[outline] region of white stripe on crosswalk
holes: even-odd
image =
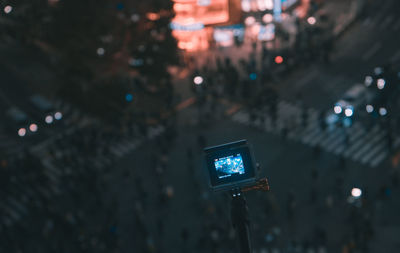
[[[313,147],[315,146],[327,137],[331,132],[328,130],[324,131],[321,131],[321,134],[317,135],[316,137],[311,140],[309,144]]]
[[[387,156],[388,155],[388,151],[387,150],[383,150],[380,154],[375,157],[374,160],[371,161],[370,164],[371,167],[375,167],[381,163]]]
[[[346,145],[345,141],[344,143],[344,138],[340,140],[342,141],[340,143],[338,140],[339,145],[337,147],[335,146],[332,147],[327,150],[329,151],[333,150],[333,153],[337,155],[343,154],[342,153],[343,151],[351,145],[351,143],[352,143],[364,134],[364,130],[362,129],[359,130],[357,126],[355,124],[352,129],[354,129],[349,133],[350,139],[349,137],[350,143]],[[355,132],[354,134],[352,133]]]
[[[334,131],[330,133],[328,137],[322,140],[319,145],[324,148],[326,149],[328,146],[332,145],[332,142],[336,139],[343,138],[343,129],[336,128],[336,129],[332,130]]]
[[[320,116],[318,111],[312,108],[307,109],[308,111],[307,126],[303,129],[301,116],[304,109],[297,104],[293,104],[282,100],[278,102],[277,109],[278,116],[275,123],[268,113],[269,109],[265,107],[252,112],[252,114],[245,110],[239,111],[232,116],[233,121],[258,128],[267,132],[280,134],[284,128],[290,129],[287,138],[297,140],[307,145],[314,146],[318,145],[328,152],[331,152],[337,155],[342,155],[347,158],[366,164],[377,164],[383,160],[387,155],[383,155],[385,148],[386,142],[383,137],[387,134],[385,130],[380,129],[379,125],[375,125],[371,130],[367,132],[362,124],[357,122],[350,128],[333,127],[325,130],[320,130],[319,119]],[[394,146],[400,146],[400,137],[394,141]],[[256,120],[250,121],[250,115],[254,115]],[[348,143],[346,143],[346,135],[348,135]],[[128,146],[132,145],[131,142]]]
[[[302,138],[302,142],[305,144],[309,144],[311,141],[313,139],[319,134],[323,131],[317,127],[317,128],[310,129],[312,130],[307,133],[309,134],[307,134]]]
[[[332,144],[327,147],[326,148],[327,151],[331,152],[339,147],[339,146],[344,145],[345,139],[346,138],[342,135],[332,141],[331,143]]]
[[[354,124],[352,128],[350,130],[349,137],[350,141],[354,141],[355,140],[365,133],[365,131],[361,126],[360,124]]]
[[[371,158],[372,158],[379,152],[387,147],[387,143],[385,141],[380,143],[370,150],[369,153],[364,156],[361,160],[362,164],[363,162],[364,164],[369,162]]]
[[[369,150],[385,136],[385,133],[383,132],[381,132],[374,136],[373,136],[372,140],[367,143],[360,148],[352,157],[352,159],[357,161],[358,160]]]
[[[360,148],[362,144],[363,144],[372,136],[378,131],[379,131],[379,127],[377,126],[376,126],[368,133],[367,133],[364,135],[359,139],[355,142],[348,148],[346,153],[345,156],[347,158],[354,152],[359,148]]]

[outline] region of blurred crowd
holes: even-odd
[[[0,192],[2,199],[0,206],[0,252],[120,252],[121,246],[118,215],[119,201],[108,191],[110,187],[108,179],[113,176],[115,162],[120,157],[113,147],[128,140],[135,142],[135,147],[153,138],[149,167],[131,169],[123,171],[123,177],[131,179],[135,187],[134,211],[131,215],[134,220],[133,250],[139,252],[172,252],[162,246],[169,237],[169,230],[164,223],[172,209],[171,202],[175,195],[174,188],[166,179],[170,160],[170,150],[177,145],[175,141],[179,134],[175,115],[173,111],[169,114],[138,114],[123,120],[107,125],[97,121],[92,121],[69,132],[64,132],[39,151],[26,150],[12,157],[1,157]],[[277,109],[279,94],[271,84],[278,81],[295,68],[317,61],[329,64],[333,48],[332,28],[327,17],[321,15],[320,20],[327,26],[314,26],[301,21],[296,22],[298,33],[293,48],[280,51],[268,49],[266,45],[254,43],[249,57],[245,59],[215,58],[208,57],[206,63],[199,67],[194,58],[188,58],[186,63],[193,71],[191,78],[192,92],[196,96],[199,126],[223,115],[220,102],[239,103],[251,111],[262,108],[275,123],[279,116]],[[346,217],[348,231],[342,231],[343,239],[339,247],[342,253],[368,252],[368,242],[374,238],[375,232],[373,221],[382,206],[392,198],[391,191],[398,189],[399,173],[397,169],[390,171],[385,182],[380,183],[379,190],[364,188],[362,196],[352,197],[344,184],[347,167],[344,160],[340,160],[334,184],[326,195],[320,194],[321,185],[325,184],[316,166],[308,171],[311,183],[305,187],[309,195],[306,203],[319,215],[332,215],[340,209]],[[319,253],[332,252],[329,235],[333,233],[330,227],[314,226],[311,233],[294,232],[290,241],[285,236],[287,227],[292,230],[302,217],[297,212],[298,208],[304,206],[301,194],[289,190],[283,204],[278,201],[275,193],[257,194],[263,212],[252,216],[259,218],[251,223],[253,243],[256,253]],[[198,155],[208,142],[204,135],[198,134],[195,138],[198,145],[187,149],[183,166],[188,169],[195,196],[200,198],[194,206],[202,223],[201,227],[184,227],[180,229],[180,236],[182,252],[235,252],[238,244],[227,211],[229,195],[210,196],[202,178],[196,173]],[[157,210],[155,235],[148,221],[148,212],[151,208]],[[155,180],[149,185],[141,173],[143,169],[148,170]],[[308,117],[306,109],[300,116],[300,123],[304,128]],[[165,99],[170,111],[174,100],[170,95]],[[164,130],[156,136],[150,132],[156,126]],[[320,150],[314,150],[315,160],[319,161],[321,154]],[[324,121],[325,117],[322,112],[320,119],[322,129],[326,128]],[[165,81],[172,95],[173,88],[170,80]],[[156,202],[149,201],[150,195],[156,196]],[[285,136],[290,129],[284,128],[281,135]],[[262,54],[259,58],[257,49],[260,45]],[[259,115],[254,113],[251,120],[255,120]],[[297,98],[301,102],[301,93]]]

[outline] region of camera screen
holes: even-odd
[[[229,156],[216,159],[214,161],[215,168],[217,173],[217,177],[220,179],[229,177],[236,174],[241,175],[245,173],[245,171],[243,161],[241,154],[237,154],[235,155],[231,155]]]

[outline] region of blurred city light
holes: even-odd
[[[351,194],[354,198],[358,198],[361,197],[362,193],[362,190],[358,188],[354,188],[351,190]]]
[[[255,73],[251,73],[249,76],[252,81],[253,79],[253,81],[257,79],[257,74]]]
[[[202,84],[204,80],[203,81],[203,77],[199,76],[195,76],[193,79],[194,84],[198,85]]]
[[[116,5],[117,9],[118,10],[123,10],[124,8],[124,4],[122,3],[117,3],[117,7]]]
[[[48,115],[45,117],[45,121],[47,124],[51,124],[53,121],[53,117],[50,115]]]
[[[273,15],[268,13],[264,15],[262,19],[264,21],[262,22],[269,23],[273,21]]]
[[[371,85],[373,81],[373,78],[371,76],[367,76],[366,75],[365,80],[364,82],[367,87]]]
[[[62,114],[61,112],[57,112],[54,114],[54,118],[57,120],[61,120],[63,115]]]
[[[105,49],[103,48],[98,48],[97,50],[97,54],[100,56],[104,55],[105,51]]]
[[[33,124],[35,123],[31,124],[29,127],[29,129],[31,132],[35,132],[39,129],[38,128],[37,124]]]
[[[379,114],[382,116],[385,116],[387,113],[387,109],[383,107],[382,106],[379,110]]]
[[[246,18],[245,21],[244,21],[247,26],[249,26],[253,25],[256,21],[256,19],[252,16],[250,16]]]
[[[381,78],[377,80],[377,85],[378,89],[383,89],[384,88],[386,83],[384,79]]]
[[[372,105],[366,105],[366,111],[369,113],[373,112],[374,108]]]
[[[351,117],[353,114],[353,109],[349,108],[346,108],[345,110],[345,114],[347,117]]]
[[[131,21],[134,22],[134,23],[139,21],[140,20],[140,16],[137,14],[132,14],[131,17]]]
[[[8,5],[4,7],[4,12],[7,14],[11,13],[12,9],[13,9],[12,6]]]
[[[207,6],[211,4],[211,0],[197,0],[197,4],[200,6]]]
[[[251,4],[249,0],[242,0],[241,3],[242,10],[245,12],[250,12],[251,10]]]
[[[127,93],[125,97],[125,99],[128,103],[129,102],[133,101],[133,95],[129,93]]]
[[[263,0],[265,5],[266,9],[271,10],[273,9],[274,5],[273,0]]]
[[[150,20],[153,21],[155,21],[159,19],[160,17],[161,16],[157,13],[147,13],[146,17]]]
[[[281,56],[276,56],[275,59],[275,63],[279,64],[283,63],[283,57]]]
[[[334,106],[334,111],[336,114],[340,114],[342,111],[342,107],[338,105]]]
[[[378,67],[374,68],[374,74],[377,75],[381,75],[383,72],[383,68],[381,67]]]
[[[18,131],[18,135],[21,137],[25,136],[26,134],[26,129],[24,128],[20,128]]]
[[[316,22],[316,18],[312,16],[308,18],[307,21],[310,25],[314,25]]]

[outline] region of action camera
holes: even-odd
[[[211,188],[216,191],[219,190],[230,190],[253,184],[256,182],[256,173],[254,159],[246,139],[234,142],[220,145],[206,148],[204,149],[206,157],[206,164],[209,172]]]

